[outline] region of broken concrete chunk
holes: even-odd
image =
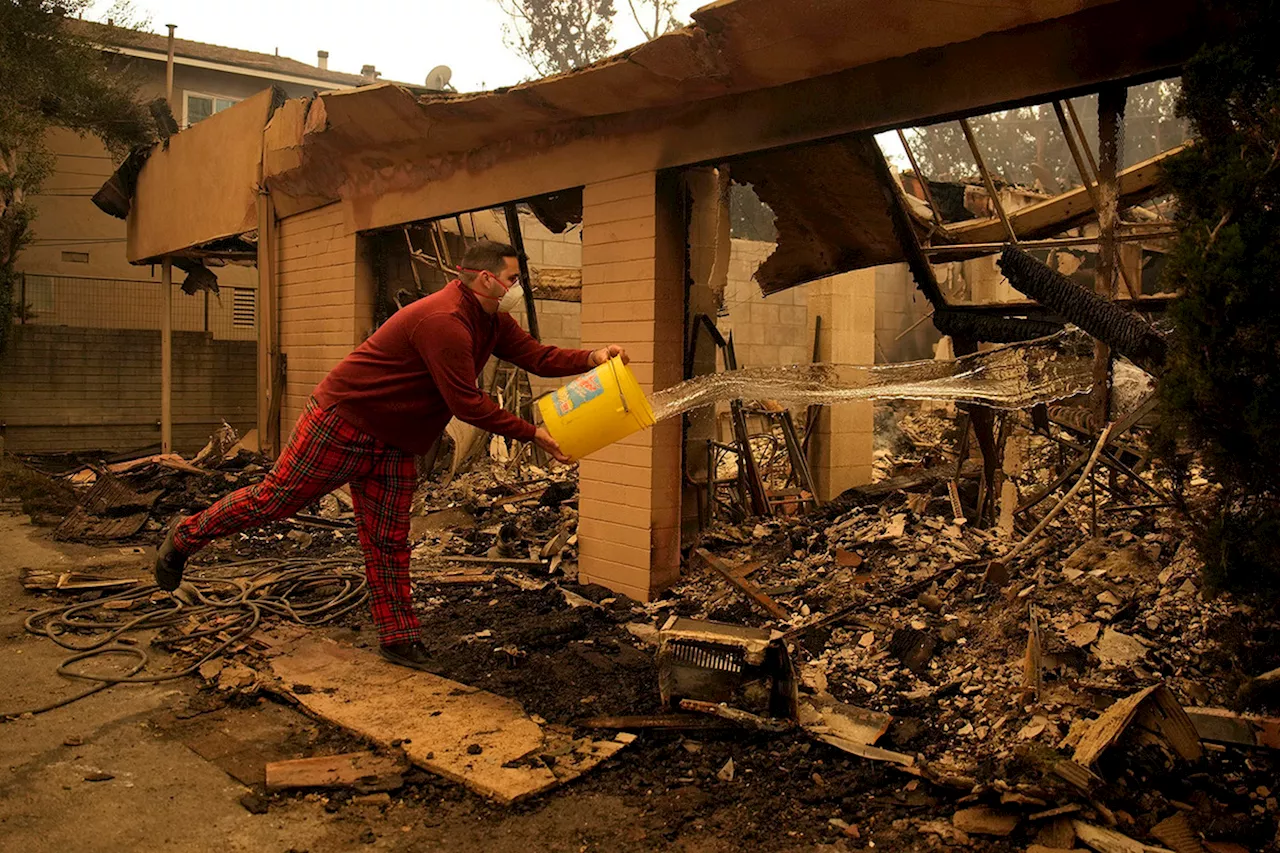
[[[1035,715],[1019,732],[1019,738],[1023,740],[1029,740],[1038,737],[1049,726],[1049,721],[1047,717],[1040,715]]]
[[[1100,626],[1098,622],[1078,622],[1063,633],[1070,644],[1078,648],[1084,647],[1092,644],[1099,638]]]
[[[926,592],[920,594],[917,600],[921,607],[935,614],[939,613],[943,610],[944,604],[943,600],[939,596]]]
[[[237,662],[231,662],[218,670],[217,675],[217,689],[231,691],[251,689],[257,682],[257,672]]]
[[[1146,646],[1136,638],[1108,627],[1095,644],[1094,651],[1104,667],[1112,668],[1129,666],[1145,658],[1147,651]]]
[[[645,623],[630,622],[625,625],[627,632],[640,643],[647,646],[656,646],[658,643],[658,630],[655,626]]]
[[[833,734],[850,742],[871,745],[886,733],[893,719],[891,715],[843,703],[828,695],[802,697],[798,703],[798,720],[802,728],[814,734]]]

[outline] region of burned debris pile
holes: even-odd
[[[690,618],[771,628],[790,651],[800,708],[823,707],[871,724],[872,738],[851,747],[821,731],[817,737],[865,759],[887,762],[954,798],[950,820],[935,814],[906,822],[925,844],[975,844],[974,836],[999,836],[1044,848],[1145,849],[1272,849],[1279,815],[1271,781],[1276,753],[1258,748],[1257,732],[1276,721],[1239,712],[1240,700],[1270,683],[1246,675],[1272,669],[1278,654],[1268,605],[1205,592],[1183,517],[1163,503],[1140,502],[1113,476],[1071,503],[1028,544],[1021,561],[1006,561],[1014,543],[1039,524],[1033,515],[1018,515],[1013,535],[975,526],[952,509],[951,493],[972,508],[979,489],[952,455],[950,466],[937,465],[946,447],[959,445],[955,419],[932,405],[886,407],[878,421],[897,440],[878,455],[884,484],[852,490],[817,513],[715,527],[689,561],[710,569],[691,573],[659,609]],[[1056,446],[1027,421],[1020,437],[1030,461],[1019,476],[1027,482],[1057,478]],[[1170,832],[1227,845],[1183,847],[1166,840]],[[1142,453],[1142,437],[1129,434],[1120,453]],[[1226,719],[1233,734],[1212,733]]]
[[[1141,414],[1105,444],[1084,409],[1060,406],[1004,417],[1005,444],[1022,463],[1001,468],[1023,498],[1001,503],[987,482],[971,417],[947,404],[895,402],[877,410],[876,481],[825,503],[775,500],[768,517],[720,508],[688,549],[682,581],[647,604],[577,580],[577,493],[571,470],[489,457],[442,484],[426,482],[415,501],[412,534],[415,602],[436,673],[470,691],[519,703],[509,726],[536,726],[530,764],[505,783],[458,776],[468,787],[504,803],[597,769],[576,783],[647,801],[656,796],[692,821],[734,809],[779,809],[796,835],[859,850],[869,843],[924,849],[1268,850],[1276,844],[1277,663],[1275,613],[1262,603],[1207,592],[1179,510],[1159,498],[1170,485],[1151,472]],[[334,804],[387,793],[405,803],[436,790],[421,770],[451,774],[443,751],[405,752],[362,719],[328,710],[326,681],[293,674],[298,654],[327,654],[316,633],[364,655],[372,645],[350,505],[336,492],[299,516],[194,563],[188,600],[176,612],[140,569],[25,576],[27,587],[58,605],[33,618],[33,629],[78,644],[136,620],[152,651],[134,657],[149,673],[202,678],[192,712],[278,695],[359,736],[335,754],[267,767],[268,784],[251,804],[261,810],[296,790],[323,789]],[[232,444],[201,459],[159,458],[73,469],[63,478],[79,483],[78,524],[130,526],[115,543],[136,547],[179,511],[189,511],[265,474],[264,461]],[[781,451],[762,472],[769,491],[801,493]],[[1080,473],[1085,455],[1097,457],[1081,491],[1064,501],[1065,471]],[[1125,393],[1118,382],[1117,409],[1140,413],[1146,386]],[[721,827],[767,849],[779,843],[744,824]],[[481,758],[510,747],[476,743]],[[730,461],[722,471],[732,493],[736,472]]]

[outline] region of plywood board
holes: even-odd
[[[533,721],[515,701],[435,675],[390,664],[375,653],[309,637],[270,662],[272,670],[302,705],[321,717],[388,747],[397,742],[412,763],[508,805],[575,778],[618,752],[631,739],[624,735],[614,740],[577,739]]]
[[[137,263],[256,229],[264,130],[275,102],[275,91],[268,89],[208,118],[172,137],[167,148],[157,148],[140,172],[128,219],[128,260]]]
[[[393,758],[366,751],[267,763],[265,770],[265,788],[269,792],[294,788],[329,788],[358,787],[370,790],[393,790],[402,784],[403,763]]]

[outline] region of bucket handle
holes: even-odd
[[[630,415],[630,410],[623,387],[618,374],[617,367],[612,357],[608,362],[613,373],[615,385],[618,389],[624,412]]]

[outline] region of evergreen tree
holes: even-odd
[[[1185,67],[1179,113],[1191,123],[1197,143],[1167,166],[1167,181],[1177,197],[1179,235],[1166,273],[1169,284],[1183,292],[1170,314],[1174,323],[1168,372],[1160,384],[1167,421],[1200,450],[1211,475],[1221,489],[1198,539],[1210,582],[1240,587],[1280,583],[1280,360],[1280,130],[1280,55],[1269,32],[1280,11],[1278,0],[1232,0],[1218,6],[1237,25],[1232,40],[1206,47]]]
[[[129,148],[150,139],[153,124],[145,108],[135,100],[136,87],[121,64],[111,65],[101,48],[69,32],[66,20],[86,10],[91,0],[0,0],[0,352],[4,351],[13,323],[16,259],[32,238],[35,213],[31,200],[53,168],[54,158],[46,144],[46,134],[55,127],[99,137],[114,154],[122,156]]]

